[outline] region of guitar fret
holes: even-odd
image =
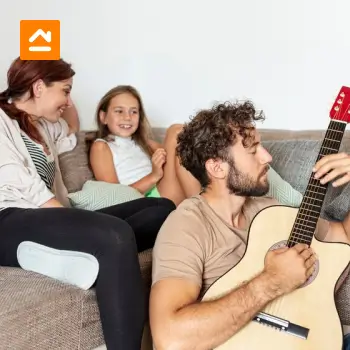
[[[310,209],[306,209],[302,208],[302,207],[301,205],[300,210],[305,210],[313,212],[319,215],[319,211],[312,210]]]
[[[344,133],[343,132],[342,130],[337,130],[328,128],[328,130],[340,133]]]
[[[320,180],[312,176],[311,179],[311,180],[318,181]],[[327,156],[325,155],[321,154],[324,156]],[[328,153],[327,155],[329,155]],[[315,184],[314,186],[316,186]],[[319,187],[321,187],[320,185]],[[322,188],[324,188],[323,186]]]
[[[308,227],[312,229],[316,228],[315,227],[300,223],[295,222],[297,223],[294,224],[302,227]]]
[[[312,234],[308,235],[293,232],[289,238],[293,240],[298,242],[296,243],[311,243],[312,238],[313,236]]]
[[[304,237],[309,238],[310,238],[310,235],[308,234],[304,234],[300,232],[297,232],[293,231],[293,235],[296,236]]]
[[[311,232],[305,229],[301,228],[296,228],[299,230],[303,231],[304,232],[311,233]]]
[[[298,216],[301,215],[299,216],[303,216],[311,218],[316,219],[316,223],[318,219],[318,216],[314,216],[309,214],[299,213]],[[307,219],[300,219],[305,221]],[[307,221],[309,221],[308,219]]]
[[[316,227],[317,223],[317,221],[310,221],[303,219],[298,219],[295,221],[295,225],[298,225],[304,227],[309,227],[310,229],[314,229]]]
[[[325,190],[327,190],[327,188],[323,185],[324,186],[310,183],[309,186],[315,187],[318,188]]]
[[[291,240],[289,241],[296,244],[299,243],[304,243],[309,244],[310,243],[309,240],[303,239],[304,238],[299,239],[299,237],[297,241]],[[300,240],[302,241],[304,242],[300,242]]]
[[[338,152],[338,149],[334,149],[329,147],[323,146],[322,149],[328,149],[333,151]]]
[[[310,236],[302,236],[294,235],[290,238],[296,241],[298,241],[298,243],[303,243],[310,244],[312,240],[312,235]]]
[[[304,198],[307,198],[313,200],[323,201],[323,200],[315,198],[310,197],[308,196],[304,196]],[[314,205],[313,203],[312,205]],[[310,202],[310,204],[311,204],[311,203]]]
[[[340,143],[342,141],[338,140],[334,140],[329,138],[325,138],[325,140],[327,140]]]
[[[323,195],[324,193],[317,192],[317,191],[307,190],[306,192],[310,193],[308,192],[316,194],[317,195]]]
[[[311,221],[307,219],[303,219],[297,218],[297,221],[296,219],[295,224],[307,226],[313,229],[314,229],[317,224],[318,221],[317,220],[313,221]],[[313,225],[315,226],[312,226]]]
[[[303,226],[312,225],[316,225],[318,221],[318,219],[314,218],[314,221],[308,220],[310,219],[301,218],[297,217],[296,221],[295,219],[295,224],[301,225]],[[307,215],[303,214],[301,215],[303,215],[308,217]],[[313,229],[315,226],[313,227],[309,226]]]
[[[309,236],[304,236],[292,235],[294,236],[290,238],[296,240],[294,241],[300,240],[305,242],[309,242],[311,237]]]

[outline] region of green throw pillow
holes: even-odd
[[[303,197],[301,193],[296,190],[286,181],[270,166],[268,173],[268,178],[270,187],[269,191],[266,196],[272,197],[276,199],[280,204],[287,205],[294,207],[299,207],[301,203]]]
[[[82,190],[72,193],[68,194],[68,198],[69,198],[72,206],[76,208],[84,209],[93,211],[129,201],[140,198],[144,197],[140,192],[130,186],[118,184],[113,184],[105,182],[100,181],[96,181],[88,180],[83,186]]]

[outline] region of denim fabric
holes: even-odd
[[[350,350],[350,334],[347,334],[344,338],[343,350]]]

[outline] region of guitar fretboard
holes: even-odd
[[[291,233],[288,242],[288,247],[291,247],[298,243],[303,243],[310,245],[312,240],[326,194],[328,184],[321,184],[319,180],[314,178],[314,173],[312,173],[309,180],[308,185],[305,192]],[[316,162],[326,155],[338,153],[347,123],[331,120],[320,149]]]

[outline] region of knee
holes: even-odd
[[[176,208],[176,206],[172,200],[165,198],[157,198],[157,202],[154,206],[147,208],[145,212],[143,213],[147,219],[145,219],[149,222],[152,222],[153,224],[161,226],[167,218]]]
[[[178,135],[182,130],[183,128],[183,124],[172,124],[167,130],[166,135],[169,137],[173,137],[175,141],[176,140]]]
[[[169,213],[176,209],[176,207],[175,203],[171,200],[163,197],[164,198],[158,198],[159,202],[158,203],[159,207],[163,209],[161,210],[167,211]]]
[[[104,218],[104,222],[99,225],[98,230],[100,232],[95,232],[95,238],[96,244],[106,247],[113,248],[123,246],[130,244],[135,244],[135,237],[134,232],[131,226],[124,220],[114,217],[108,217],[108,216]]]

